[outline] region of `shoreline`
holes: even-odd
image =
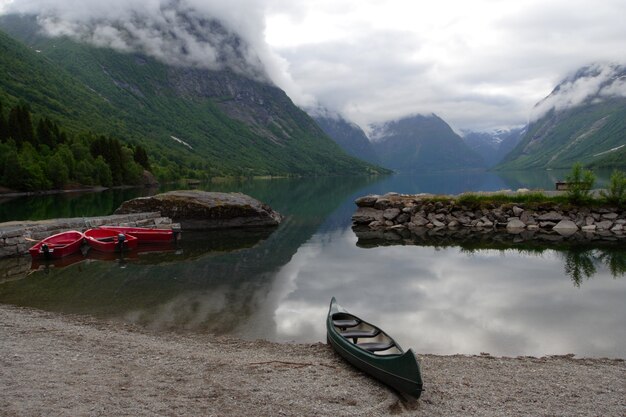
[[[419,400],[407,400],[349,365],[326,344],[281,344],[264,341],[248,341],[210,334],[156,333],[138,327],[81,316],[71,316],[0,304],[0,383],[5,388],[0,393],[0,409],[8,415],[190,415],[234,416],[251,414],[264,416],[295,415],[340,416],[345,415],[375,416],[398,415],[426,416],[491,415],[505,416],[536,415],[622,415],[626,407],[626,362],[622,359],[595,359],[564,356],[502,358],[483,354],[442,356],[418,353],[426,390]]]

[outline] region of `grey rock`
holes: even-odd
[[[374,204],[374,208],[381,210],[384,210],[390,207],[391,206],[391,202],[389,199],[383,198],[378,198]]]
[[[602,214],[601,218],[603,219],[610,220],[614,220],[618,218],[618,214],[613,212],[611,213]]]
[[[453,220],[449,222],[448,225],[449,228],[456,228],[460,226],[459,222],[455,220]]]
[[[527,225],[520,220],[516,218],[512,218],[514,219],[509,220],[506,227],[508,232],[509,231],[519,231],[523,230],[526,226]]]
[[[581,230],[585,232],[591,232],[596,230],[597,228],[598,227],[594,224],[590,225],[587,225],[582,227]]]
[[[518,217],[522,216],[521,215],[524,211],[525,210],[517,206],[514,206],[512,209],[514,216]]]
[[[277,226],[282,220],[282,216],[267,205],[249,196],[239,193],[228,193],[208,192],[196,190],[186,190],[182,191],[173,191],[149,197],[142,197],[126,201],[116,210],[114,214],[123,214],[143,212],[160,212],[162,216],[168,217],[181,224],[182,228],[191,230]]]
[[[545,228],[543,229],[550,228],[551,228],[555,226],[556,224],[555,222],[549,221],[543,221],[539,223],[540,228]]]
[[[447,226],[445,224],[438,220],[433,220],[432,223],[433,226],[437,228],[443,227]]]
[[[384,220],[382,211],[369,207],[359,207],[353,215],[352,218],[353,222],[359,224],[368,224],[374,221],[382,221]]]
[[[416,226],[424,226],[428,224],[429,222],[429,220],[419,215],[414,215],[410,222]]]
[[[609,220],[604,220],[606,221],[601,221],[596,223],[597,229],[600,230],[610,230],[613,226],[613,222]]]
[[[569,236],[575,233],[579,230],[578,227],[573,221],[569,220],[561,220],[560,222],[553,227],[553,230],[563,236]]]
[[[383,229],[387,227],[386,226],[384,222],[376,220],[377,221],[371,221],[373,222],[369,223],[369,228],[375,230]]]
[[[392,220],[396,218],[401,212],[401,210],[397,208],[391,208],[384,210],[383,215],[384,218],[388,220]]]
[[[620,232],[624,230],[623,225],[621,224],[617,224],[610,229],[613,232]]]
[[[401,213],[395,220],[397,223],[402,224],[406,223],[411,219],[410,214],[406,213]]]
[[[542,221],[558,222],[559,221],[564,219],[563,215],[555,211],[551,211],[549,212],[544,214],[537,217],[537,220],[541,222]]]
[[[365,196],[355,199],[355,204],[359,207],[373,207],[379,197],[378,195],[367,195],[369,196]]]
[[[585,219],[585,223],[587,226],[595,224],[595,219],[591,216],[587,216]]]

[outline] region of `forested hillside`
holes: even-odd
[[[271,84],[250,79],[228,70],[216,71],[167,65],[140,54],[122,53],[75,42],[66,38],[48,38],[40,35],[34,18],[11,16],[2,16],[0,26],[26,42],[27,46],[0,32],[0,98],[6,111],[19,103],[27,104],[37,123],[40,118],[54,120],[75,137],[94,135],[112,137],[133,149],[138,146],[146,150],[155,175],[161,179],[173,179],[189,177],[276,175],[360,175],[383,172],[376,167],[349,156],[327,137],[309,116],[294,105],[284,92]]]
[[[583,68],[560,83],[549,96],[536,105],[535,110],[537,117],[528,126],[527,131],[520,142],[503,160],[499,169],[568,168],[577,162],[596,167],[626,167],[626,98],[624,94],[624,80],[626,76],[626,68],[618,65],[602,65],[598,64]]]
[[[138,184],[142,182],[143,171],[151,169],[146,151],[140,144],[134,147],[125,145],[115,138],[85,134],[77,136],[68,135],[58,124],[45,117],[41,117],[35,124],[32,114],[26,104],[19,104],[9,110],[6,114],[0,101],[0,186],[15,190],[26,191],[96,185],[109,187],[126,184]]]

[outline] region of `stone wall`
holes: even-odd
[[[355,202],[358,207],[352,218],[354,226],[361,231],[365,229],[378,232],[395,232],[400,235],[411,233],[422,236],[428,231],[445,230],[448,235],[456,233],[466,235],[468,230],[477,233],[505,233],[514,235],[522,234],[526,237],[556,235],[566,237],[575,235],[590,239],[623,240],[626,236],[626,211],[608,207],[563,207],[553,203],[545,203],[528,205],[520,204],[492,204],[480,208],[463,205],[454,198],[432,198],[432,196],[406,195],[391,193],[382,196],[372,195],[358,198]],[[394,233],[387,233],[389,237]]]
[[[139,213],[121,215],[114,215],[108,216],[55,219],[51,220],[0,223],[0,258],[20,256],[28,253],[28,249],[36,242],[52,235],[70,230],[84,231],[90,228],[106,225],[117,225],[126,226],[172,228],[178,227],[168,217],[163,217],[157,212]]]

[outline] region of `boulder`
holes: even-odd
[[[355,199],[355,204],[359,207],[373,207],[379,197],[378,195],[367,195],[369,196],[365,196]]]
[[[375,221],[384,222],[383,211],[379,210],[369,207],[359,207],[353,215],[352,218],[353,222],[359,224],[368,224]]]
[[[537,217],[537,218],[540,222],[544,221],[551,222],[556,222],[560,221],[564,219],[563,215],[555,211],[551,211],[549,212],[544,214]]]
[[[513,232],[517,232],[522,230],[527,226],[520,220],[515,218],[511,218],[508,222],[506,227],[508,231]]]
[[[390,209],[385,209],[383,213],[383,217],[387,220],[392,220],[396,218],[401,212],[401,210],[397,208],[388,208]]]
[[[560,222],[553,227],[553,230],[563,236],[568,236],[572,235],[578,231],[578,227],[573,221],[569,220],[561,220]]]
[[[596,223],[597,229],[602,230],[608,230],[612,228],[613,226],[613,222],[609,220],[604,220],[606,221],[601,221]]]
[[[196,230],[277,226],[282,220],[282,216],[267,205],[249,196],[239,193],[228,193],[210,192],[195,190],[178,190],[164,193],[149,197],[136,198],[125,202],[116,210],[114,214],[123,214],[145,212],[160,212],[162,216],[169,217],[175,222],[180,223],[183,230]]]

